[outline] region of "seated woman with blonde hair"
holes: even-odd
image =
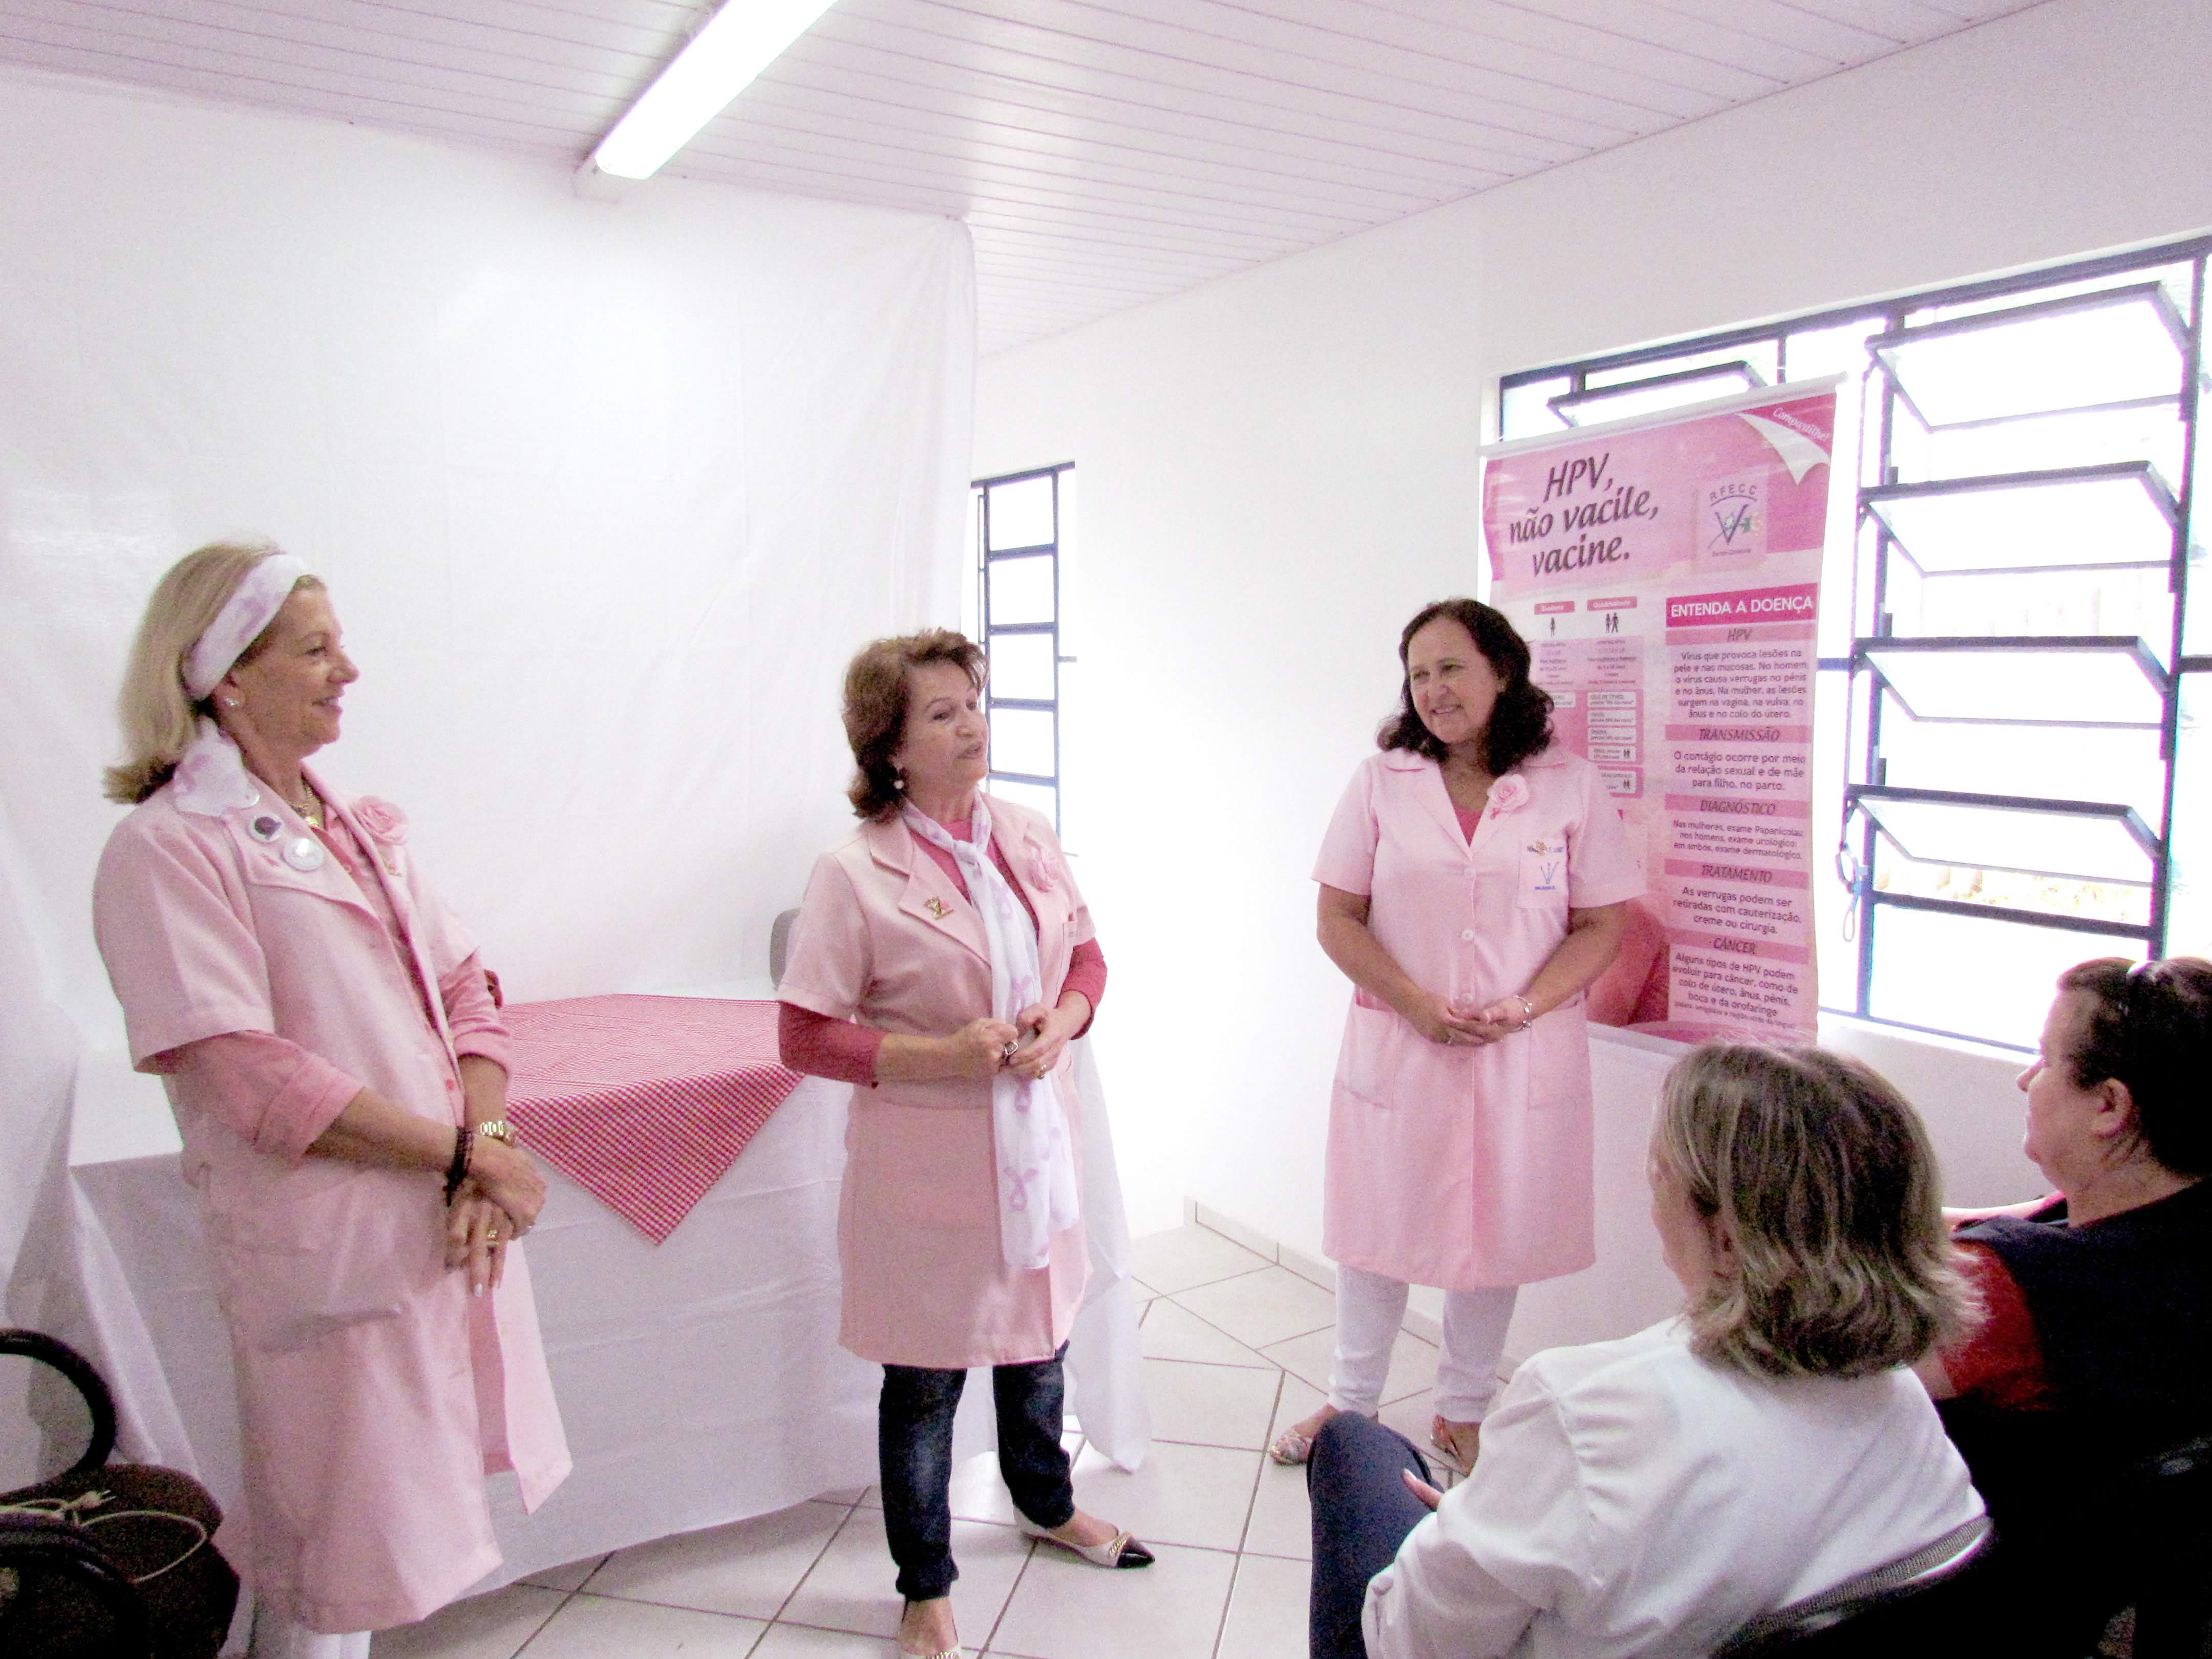
[[[1364,1417],[1334,1418],[1318,1437],[1310,1474],[1315,1527],[1311,1650],[1316,1659],[1478,1659],[1478,1656],[1705,1656],[1745,1624],[1924,1548],[1934,1559],[1968,1550],[1986,1528],[1982,1504],[1910,1364],[1961,1323],[1963,1292],[1943,1235],[1933,1155],[1921,1124],[1897,1092],[1862,1065],[1817,1050],[1711,1045],[1686,1057],[1667,1078],[1649,1158],[1652,1212],[1665,1260],[1686,1295],[1683,1314],[1626,1339],[1542,1352],[1522,1366],[1485,1425],[1482,1455],[1466,1482],[1439,1495],[1410,1444]]]

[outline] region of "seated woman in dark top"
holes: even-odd
[[[2019,1079],[2027,1100],[2024,1151],[2057,1191],[2048,1202],[1970,1223],[1954,1236],[1986,1315],[1977,1330],[1940,1350],[1919,1367],[1998,1528],[2004,1607],[2019,1616],[2026,1650],[2081,1653],[2104,1619],[2132,1599],[2127,1568],[2139,1553],[2113,1484],[2136,1462],[2212,1428],[2212,1184],[2203,1180],[2212,1161],[2212,963],[2179,957],[2133,967],[2117,957],[2083,963],[2061,976],[2036,1060]]]

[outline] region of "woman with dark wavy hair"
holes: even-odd
[[[1590,1086],[1582,992],[1610,963],[1642,875],[1626,831],[1595,767],[1551,742],[1550,696],[1529,681],[1529,649],[1502,613],[1466,598],[1427,605],[1402,630],[1401,703],[1340,800],[1315,872],[1321,945],[1355,987],[1333,1091],[1325,1189],[1324,1250],[1338,1265],[1336,1345],[1328,1402],[1273,1443],[1278,1462],[1303,1462],[1321,1425],[1341,1412],[1375,1417],[1411,1283],[1446,1291],[1431,1438],[1444,1459],[1463,1470],[1476,1454],[1519,1284],[1577,1271],[1594,1261]]]

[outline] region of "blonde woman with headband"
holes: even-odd
[[[162,1076],[180,1131],[234,1352],[246,1504],[222,1540],[257,1600],[252,1652],[289,1659],[368,1659],[370,1632],[422,1620],[499,1565],[483,1476],[511,1468],[533,1508],[570,1468],[520,1247],[544,1200],[544,1181],[504,1130],[505,1039],[474,944],[419,872],[398,808],[339,793],[306,762],[339,735],[345,690],[357,677],[325,589],[300,561],[270,546],[216,544],[186,556],[156,586],[133,646],[119,707],[128,755],[106,774],[108,797],[135,808],[112,832],[94,884],[95,930],[139,1070]]]

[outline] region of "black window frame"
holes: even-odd
[[[1063,653],[1064,595],[1061,562],[1066,531],[1064,476],[1074,471],[1071,461],[970,480],[971,499],[974,506],[975,609],[981,647],[989,657],[995,637],[1046,635],[1049,640],[1053,690],[1048,699],[999,696],[994,682],[986,682],[985,708],[988,717],[1001,708],[1047,714],[1052,724],[1053,768],[1049,775],[1006,770],[996,767],[995,740],[988,780],[1013,782],[1052,791],[1054,833],[1061,834],[1065,803],[1061,710],[1062,696],[1061,666],[1075,659]],[[1052,538],[1045,543],[994,550],[991,544],[991,497],[994,489],[1048,478],[1052,504]],[[1015,560],[1047,560],[1051,573],[1052,616],[1047,622],[993,623],[990,573],[995,565]]]
[[[1843,784],[1844,844],[1838,844],[1838,869],[1851,893],[1857,956],[1853,1006],[1821,1002],[1823,1010],[1888,1026],[2009,1048],[2023,1046],[1998,1036],[1917,1024],[1874,1012],[1876,934],[1887,908],[1953,914],[2123,940],[2153,957],[2166,955],[2175,877],[2172,854],[2180,711],[2192,676],[2212,675],[2212,654],[2186,654],[2194,498],[2206,356],[2205,309],[2212,236],[2202,236],[1864,303],[1839,307],[1504,374],[1498,382],[1497,418],[1503,440],[1528,436],[1540,426],[1504,430],[1514,390],[1544,386],[1553,416],[1583,393],[1665,383],[1670,373],[1689,378],[1677,360],[1696,357],[1710,374],[1716,356],[1740,349],[1771,347],[1779,385],[1789,383],[1788,337],[1827,329],[1874,325],[1876,333],[1895,333],[1930,309],[1968,307],[2162,267],[2191,266],[2191,304],[2182,339],[2183,374],[2177,413],[2183,443],[2179,478],[2170,481],[2174,529],[2166,562],[2172,605],[2170,639],[2149,641],[2164,657],[2148,666],[2159,694],[2158,751],[2162,776],[2158,823],[2150,826],[2148,915],[2143,923],[1879,890],[1874,884],[1880,826],[1862,805],[1905,793],[1887,788],[1881,718],[1892,692],[1869,654],[1895,642],[1884,601],[1893,551],[1903,550],[1869,499],[1893,499],[1901,481],[1893,450],[1901,404],[1898,380],[1869,349],[1869,415],[1865,438],[1880,447],[1871,483],[1865,454],[1857,467],[1850,653],[1817,659],[1817,681],[1841,686],[1850,711]],[[2055,803],[2005,796],[2023,809],[2048,811]],[[2112,815],[2110,805],[2082,803],[2085,816]],[[2123,643],[2069,635],[2069,645]],[[1860,614],[1858,586],[1871,584],[1870,602]],[[1956,641],[1988,649],[2000,636]],[[2053,643],[2020,638],[2018,647]],[[1623,373],[1650,367],[1648,377]],[[1856,848],[1847,846],[1855,823]],[[1867,529],[1875,525],[1869,558]],[[1982,805],[1989,797],[1959,797]]]

